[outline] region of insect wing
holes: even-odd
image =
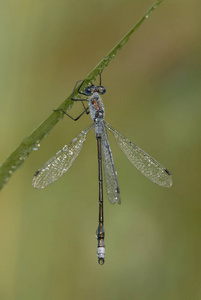
[[[39,189],[45,188],[47,186],[51,184],[57,180],[66,172],[67,172],[79,154],[81,150],[86,139],[86,136],[93,126],[93,124],[84,130],[74,139],[67,145],[66,145],[49,160],[36,172],[33,178],[32,185],[33,183],[34,188]]]
[[[172,185],[172,177],[170,172],[148,154],[142,150],[137,146],[122,135],[119,132],[112,128],[110,126],[108,123],[105,123],[106,127],[112,132],[115,138],[117,143],[126,156],[130,161],[142,174],[155,183],[161,186],[166,187],[171,187]]]
[[[112,204],[116,203],[120,204],[121,203],[120,192],[117,178],[117,174],[114,165],[114,163],[111,150],[109,143],[106,129],[103,122],[102,135],[102,142],[101,146],[102,154],[103,165],[104,175],[104,179],[107,195],[109,200]]]

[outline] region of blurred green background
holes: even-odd
[[[145,178],[130,164],[109,134],[110,142],[121,188],[122,204],[112,206],[105,196],[106,261],[104,267],[97,264],[95,231],[98,225],[98,207],[97,152],[94,132],[90,133],[81,154],[67,174],[57,182],[44,190],[35,190],[31,183],[34,172],[48,159],[65,144],[71,141],[80,131],[91,123],[90,117],[85,116],[76,123],[65,117],[42,142],[39,151],[32,152],[20,170],[16,172],[1,192],[0,215],[0,300],[103,299],[150,299],[201,300],[201,195],[200,190],[201,162],[200,122],[201,106],[201,20],[200,16],[201,4],[199,0],[181,1],[164,1],[134,35],[103,72],[103,83],[107,90],[103,98],[106,112],[106,121],[168,168],[173,173],[173,187],[169,189],[161,188]],[[0,82],[1,88],[0,105],[0,162],[4,160],[35,127],[46,118],[71,92],[76,81],[85,77],[91,70],[141,17],[155,1],[148,0],[101,0],[85,1],[63,0],[55,1],[1,0],[0,9]],[[82,107],[76,103],[71,112],[75,117],[81,111]]]

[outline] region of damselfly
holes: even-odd
[[[96,236],[98,241],[97,252],[98,260],[99,264],[103,265],[105,260],[104,228],[103,223],[103,185],[102,164],[103,162],[104,177],[105,187],[109,201],[113,204],[116,203],[120,204],[121,203],[119,186],[117,178],[117,173],[115,169],[113,158],[107,135],[107,129],[112,132],[118,145],[130,161],[142,174],[155,183],[164,187],[171,187],[172,183],[172,177],[170,172],[158,162],[121,134],[104,121],[104,106],[100,95],[104,94],[107,90],[101,84],[101,75],[100,78],[100,85],[90,85],[85,88],[84,92],[80,92],[85,80],[83,80],[78,89],[79,94],[87,96],[87,99],[78,98],[74,98],[77,85],[80,81],[77,82],[74,88],[71,99],[74,101],[81,101],[84,107],[83,112],[75,119],[66,113],[63,109],[58,109],[75,121],[79,119],[84,113],[90,113],[93,123],[87,128],[80,132],[80,134],[67,145],[66,145],[41,167],[35,174],[33,178],[33,186],[37,189],[41,189],[51,184],[62,176],[71,166],[81,151],[87,135],[92,128],[94,128],[97,142],[98,154],[98,167],[99,189],[99,223]],[[85,106],[83,101],[88,101],[88,106]]]

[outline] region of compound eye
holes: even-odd
[[[91,86],[89,86],[85,88],[85,93],[87,96],[91,95]]]
[[[98,90],[100,94],[104,94],[106,91],[105,87],[104,86],[100,86],[99,85]]]

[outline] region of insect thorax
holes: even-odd
[[[96,91],[89,99],[89,104],[90,114],[93,121],[94,122],[101,120],[104,120],[104,106],[102,100],[100,96]]]

